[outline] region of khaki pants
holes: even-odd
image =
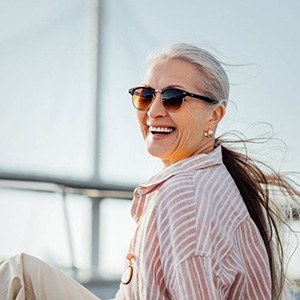
[[[97,300],[101,299],[91,293],[84,287],[74,280],[68,277],[61,272],[52,268],[44,262],[34,257],[25,254],[21,254],[0,262],[0,300],[66,300],[70,299],[75,300]]]

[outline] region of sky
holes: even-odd
[[[132,1],[128,2],[112,0],[106,3],[103,21],[104,29],[102,37],[104,53],[102,68],[103,72],[102,91],[100,98],[104,106],[102,118],[103,129],[101,162],[106,179],[114,177],[122,181],[130,179],[134,182],[147,177],[161,167],[160,163],[147,155],[135,120],[134,111],[126,94],[128,88],[140,84],[146,67],[145,60],[151,51],[173,42],[188,42],[205,47],[226,63],[231,85],[230,103],[224,120],[219,129],[219,134],[232,130],[238,130],[250,137],[254,137],[273,132],[274,138],[280,139],[284,142],[275,141],[268,145],[261,146],[262,155],[275,167],[287,171],[300,171],[300,160],[298,154],[300,147],[298,132],[300,128],[298,113],[300,108],[299,99],[300,86],[297,82],[300,74],[300,41],[298,29],[300,21],[297,15],[300,4],[296,1],[248,1],[208,1],[204,4],[197,1],[165,1],[161,2],[153,1]],[[126,157],[126,166],[123,171],[119,167],[124,157]]]
[[[237,129],[249,137],[273,134],[275,139],[269,143],[256,146],[253,153],[279,170],[300,172],[299,112],[300,108],[300,35],[299,0],[208,1],[190,0],[185,1],[157,0],[102,0],[99,22],[97,18],[98,0],[24,0],[20,1],[0,1],[0,123],[0,170],[28,174],[39,174],[90,181],[95,173],[94,160],[95,155],[99,158],[98,177],[92,179],[100,182],[136,185],[161,169],[162,165],[158,160],[148,155],[135,119],[135,112],[128,93],[128,89],[141,83],[146,67],[146,59],[151,51],[174,42],[189,42],[208,49],[225,63],[231,85],[230,100],[224,121],[220,125],[218,134]],[[127,228],[125,215],[129,216],[129,205],[124,205],[125,214],[120,211],[118,229],[110,228],[103,241],[106,245],[111,245],[114,230],[121,230],[124,237]],[[112,259],[103,267],[109,270],[119,256],[120,249],[101,249],[106,256],[109,252]],[[100,150],[95,154],[95,125],[100,127]],[[95,123],[95,103],[98,98],[100,102],[100,121]],[[7,242],[9,251],[18,248]],[[103,224],[110,224],[104,213]],[[86,220],[81,220],[84,228],[88,226]],[[28,215],[24,220],[33,214],[28,207]],[[112,218],[114,208],[107,214]],[[82,258],[82,265],[86,264],[87,258]],[[62,243],[63,237],[59,237],[57,244]],[[125,249],[128,241],[122,241]],[[81,253],[88,251],[83,246]],[[9,216],[1,215],[2,219]]]

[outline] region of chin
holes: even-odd
[[[160,151],[156,149],[151,149],[151,148],[149,149],[148,147],[148,152],[150,155],[159,159],[165,159],[165,158],[169,156],[167,154]]]
[[[150,155],[159,159],[162,159],[162,155],[161,154],[154,151],[148,151],[148,152]]]

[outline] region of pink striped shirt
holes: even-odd
[[[131,282],[127,285],[121,284],[115,299],[161,300],[166,299],[245,299],[258,300],[271,299],[271,281],[267,254],[260,233],[250,217],[242,198],[232,178],[222,162],[221,148],[219,147],[208,154],[200,154],[178,162],[166,168],[145,183],[138,186],[135,191],[132,207],[132,214],[137,223],[136,231],[131,243],[131,251],[134,255],[133,266],[134,273]]]

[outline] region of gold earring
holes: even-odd
[[[211,138],[215,135],[214,134],[213,130],[209,129],[208,131],[204,131],[203,135],[207,138]]]

